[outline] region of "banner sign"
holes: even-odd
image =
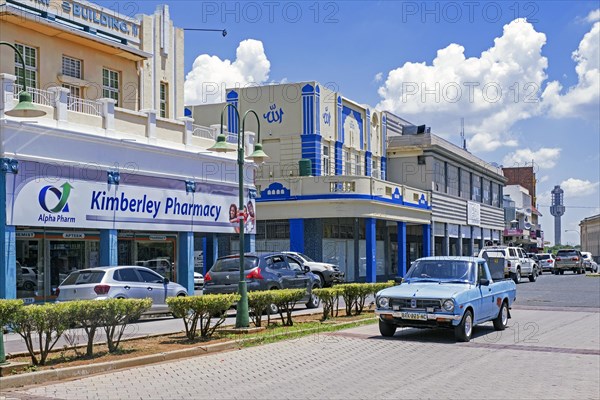
[[[208,193],[188,193],[184,190],[125,185],[111,185],[101,182],[67,179],[55,179],[50,185],[48,180],[40,179],[23,180],[13,191],[7,179],[7,224],[15,226],[55,227],[68,228],[108,229],[171,231],[183,232],[187,231],[231,233],[239,232],[237,196]],[[248,199],[242,211],[248,216],[245,222],[245,232],[255,233],[255,199]]]

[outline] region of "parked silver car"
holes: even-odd
[[[149,314],[162,313],[168,313],[169,311],[166,301],[166,297],[183,296],[189,295],[184,287],[165,278],[148,268],[139,266],[113,266],[111,267],[101,267],[78,270],[71,273],[60,285],[57,291],[59,301],[86,300],[94,299],[99,300],[111,298],[151,298],[153,303]]]

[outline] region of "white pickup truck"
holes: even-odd
[[[479,257],[486,259],[490,269],[501,263],[504,269],[505,277],[510,277],[514,282],[518,284],[523,276],[527,276],[530,282],[535,282],[539,273],[539,268],[535,260],[528,257],[520,247],[502,246],[486,246],[479,252]]]

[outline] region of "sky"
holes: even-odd
[[[538,207],[546,241],[554,242],[554,221],[549,212],[551,190],[556,185],[563,187],[566,212],[562,219],[562,244],[578,244],[580,219],[600,213],[600,10],[598,1],[498,1],[494,2],[474,1],[440,2],[432,1],[306,1],[260,1],[252,2],[192,1],[168,1],[170,14],[176,26],[184,28],[227,29],[225,38],[218,32],[185,31],[185,93],[186,105],[221,101],[224,87],[315,80],[342,93],[345,97],[377,109],[390,111],[414,123],[432,126],[432,132],[460,145],[460,119],[465,118],[465,134],[469,151],[488,162],[506,166],[534,166],[537,176]],[[162,1],[118,2],[113,1],[97,2],[126,14],[152,13]]]

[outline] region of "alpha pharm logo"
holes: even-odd
[[[39,203],[42,208],[47,212],[52,214],[62,212],[69,212],[68,201],[71,191],[72,187],[69,183],[65,183],[61,185],[62,191],[55,187],[51,185],[46,186],[41,189],[39,195]],[[48,196],[48,192],[54,193],[54,196]]]

